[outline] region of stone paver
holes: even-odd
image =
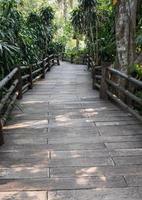
[[[124,111],[109,101],[100,100],[98,92],[91,89],[91,80],[89,72],[86,71],[86,66],[69,64],[64,62],[60,66],[56,66],[47,74],[46,79],[37,82],[34,88],[26,93],[20,102],[23,112],[16,109],[14,110],[10,119],[4,129],[5,137],[5,144],[0,149],[0,200],[113,200],[117,198],[117,200],[142,200],[142,194],[142,125],[130,114]]]

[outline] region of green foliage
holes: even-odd
[[[98,17],[101,19],[99,25],[99,44],[100,48],[99,53],[103,61],[109,61],[113,62],[115,58],[116,50],[115,33],[115,10],[113,9],[108,11],[106,10],[100,11],[100,16],[103,12],[103,15]]]
[[[96,0],[88,0],[90,1],[86,0],[79,0],[80,6],[83,10],[91,10],[92,8],[96,6],[97,2]]]
[[[16,1],[9,0],[7,1],[2,0],[0,3],[0,12],[1,10],[0,17],[0,56],[1,72],[1,76],[3,76],[8,73],[14,64],[18,64],[20,59],[19,60],[20,54],[20,49],[18,45],[18,39],[17,41],[19,31],[21,26],[21,18],[20,14],[17,10]]]
[[[25,23],[20,31],[19,36],[20,45],[21,49],[22,59],[25,63],[32,63],[38,60],[39,59],[40,59],[42,53],[38,45],[37,44],[37,34],[36,30],[30,27],[27,27]]]
[[[84,15],[81,9],[77,8],[78,9],[74,9],[72,12],[72,17],[71,18],[72,24],[74,28],[75,32],[77,32],[81,34],[83,34],[85,32],[84,23]]]
[[[135,65],[131,66],[130,71],[131,75],[136,78],[142,80],[142,64],[133,64]]]
[[[141,98],[142,100],[142,92],[140,91],[138,92],[137,93],[137,97]]]
[[[141,49],[142,47],[142,33],[139,33],[139,34],[136,39],[136,43]]]
[[[72,24],[74,28],[75,35],[78,37],[78,34],[85,35],[86,39],[86,42],[87,46],[92,54],[96,53],[95,52],[96,46],[95,42],[96,34],[96,1],[94,0],[88,1],[84,0],[80,0],[79,3],[79,5],[77,9],[73,10],[71,20]]]
[[[129,72],[131,75],[132,76],[137,79],[141,80],[142,82],[142,64],[135,64],[131,66],[129,66]]]
[[[137,22],[136,33],[137,33],[136,38],[137,50],[140,51],[142,50],[142,3],[138,2],[137,18]]]
[[[91,1],[84,0],[80,0],[78,8],[74,9],[72,13],[72,17],[71,19],[73,27],[75,32],[85,35],[86,39],[86,43],[90,53],[93,56],[98,54],[101,58],[101,60],[106,61],[113,61],[114,59],[116,46],[115,48],[115,23],[114,25],[115,14],[114,10],[113,10],[109,0],[104,1],[102,0],[97,1],[95,0],[89,0]]]
[[[52,8],[53,7],[47,6],[49,7],[43,8],[41,9],[40,13],[42,21],[47,25],[51,25],[54,18],[54,14],[55,14]]]
[[[48,46],[48,53],[50,54],[54,53],[55,54],[62,54],[60,53],[64,52],[65,47],[63,43],[57,42],[53,42],[49,44],[51,45]]]
[[[15,63],[17,59],[18,61],[19,49],[19,48],[15,46],[11,45],[10,45],[6,42],[4,42],[0,40],[0,67],[1,65],[0,72],[0,78],[2,78],[8,73],[6,72],[10,72],[11,66],[13,66]]]
[[[72,40],[73,34],[73,30],[70,22],[65,22],[67,23],[62,24],[62,26],[59,26],[58,29],[55,39],[55,43],[59,45],[56,45],[62,47],[59,49],[59,53],[64,53],[67,46],[67,43]]]
[[[71,52],[71,55],[75,58],[77,59],[78,58],[82,56],[87,54],[88,52],[88,50],[86,49],[79,49],[79,50],[75,48],[73,48]]]
[[[83,58],[88,52],[88,50],[86,48],[82,49],[78,49],[75,47],[76,48],[68,49],[66,50],[64,56],[65,59],[71,61],[69,60],[73,59],[73,62],[78,64],[82,63],[83,59]]]
[[[52,43],[54,33],[55,33],[56,29],[53,23],[54,18],[54,14],[55,14],[53,10],[50,6],[44,7],[37,11],[31,11],[26,18],[19,10],[19,6],[21,6],[20,1],[12,0],[0,0],[0,12],[1,10],[0,17],[0,54],[1,74],[6,74],[14,67],[18,64],[26,64],[35,62],[41,59],[46,56],[50,51],[50,54],[53,49],[48,50]]]
[[[66,22],[64,18],[64,13],[65,9],[60,9],[65,7],[65,1],[61,0],[55,1],[50,1],[50,5],[54,6],[55,12],[49,4],[49,1],[41,0],[0,0],[0,59],[1,69],[5,74],[16,65],[32,63],[43,58],[48,54],[55,53],[66,53],[67,57],[73,56],[78,58],[81,54],[80,46],[81,40],[85,41],[88,52],[95,58],[96,54],[98,54],[102,61],[114,61],[116,51],[115,36],[115,9],[112,5],[112,1],[108,0],[78,0],[78,6],[69,14],[68,12]],[[137,20],[137,27],[136,44],[138,53],[140,53],[142,49],[142,4],[138,7]],[[71,11],[72,5],[77,5],[77,0],[66,0],[67,12]],[[141,78],[141,67],[134,66],[132,70],[136,77]]]
[[[136,32],[137,30],[136,40],[137,50],[140,51],[142,50],[142,10],[141,12],[142,8],[142,4],[141,6],[141,9],[139,14],[138,17],[138,23],[137,28]]]
[[[138,64],[136,66],[136,72],[141,80],[142,80],[142,65]]]

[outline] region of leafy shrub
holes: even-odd
[[[41,59],[51,52],[49,47],[52,46],[53,35],[55,31],[53,22],[54,16],[54,11],[50,6],[44,7],[37,12],[32,12],[26,17],[19,11],[18,7],[20,1],[12,0],[1,0],[0,3],[0,50],[1,78],[5,74],[7,74],[11,69],[17,65],[33,63]]]
[[[72,59],[72,62],[77,63],[77,64],[82,63],[83,58],[88,52],[88,50],[86,49],[80,49],[75,48],[71,49],[67,49],[65,52],[64,56],[67,60],[71,61]]]
[[[136,64],[134,65],[130,68],[130,72],[132,76],[140,80],[142,80],[142,65],[140,64]]]
[[[63,43],[55,42],[53,42],[49,44],[48,49],[48,54],[62,54],[60,53],[64,52],[65,47]]]

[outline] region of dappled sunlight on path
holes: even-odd
[[[128,113],[121,110],[115,105],[108,101],[100,100],[98,92],[91,89],[91,81],[90,74],[83,65],[75,65],[63,62],[60,66],[54,66],[45,79],[37,82],[34,88],[26,93],[20,102],[23,112],[17,109],[14,110],[7,124],[4,129],[5,144],[0,149],[0,199],[3,200],[114,200],[117,196],[117,200],[142,200],[142,194],[142,125]]]

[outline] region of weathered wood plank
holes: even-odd
[[[127,187],[127,185],[123,177],[124,176],[113,176],[111,177],[90,177],[70,178],[53,178],[33,179],[29,179],[5,180],[1,180],[0,191],[22,191],[24,190],[31,191],[38,190],[36,191],[47,190],[63,190],[63,189],[67,190],[80,189],[97,188],[101,187],[106,188],[122,188]]]
[[[42,192],[38,191],[40,192],[34,191],[33,192],[27,191],[20,192],[14,191],[16,192],[0,192],[0,196],[1,200],[47,200],[47,192],[45,191]]]
[[[142,189],[134,186],[141,186],[142,168],[142,125],[131,115],[108,101],[100,100],[98,92],[91,89],[91,80],[88,72],[84,70],[87,66],[75,65],[71,65],[63,62],[62,65],[54,67],[45,79],[36,83],[34,88],[26,93],[21,101],[21,105],[23,112],[16,109],[12,112],[12,116],[4,129],[5,139],[5,145],[0,148],[0,199],[5,200],[26,200],[62,200],[67,199],[71,200],[86,199],[90,200],[94,199],[99,200],[107,199],[114,200],[117,196],[117,200],[142,200]]]
[[[124,165],[120,166],[101,166],[83,167],[56,167],[50,168],[50,177],[84,177],[89,176],[87,177],[94,176],[118,176],[135,175],[142,175],[142,165]]]
[[[65,199],[72,200],[79,200],[77,199],[91,200],[95,199],[96,200],[114,200],[117,196],[117,200],[141,200],[142,188],[119,188],[115,189],[97,188],[99,189],[87,190],[81,190],[65,191],[61,191],[49,192],[48,199],[49,200],[67,200]]]

